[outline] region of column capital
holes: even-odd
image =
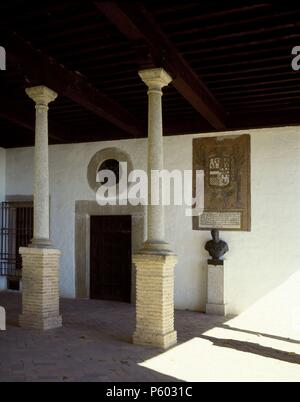
[[[159,91],[162,87],[166,86],[172,81],[172,77],[162,68],[153,68],[155,69],[150,69],[140,70],[138,73],[143,82],[147,85],[150,90],[153,89],[159,89]]]
[[[27,95],[36,103],[36,105],[46,106],[51,102],[55,100],[57,96],[57,93],[45,86],[37,86],[33,87],[27,88],[25,90]]]

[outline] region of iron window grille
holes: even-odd
[[[0,276],[16,277],[21,278],[22,262],[19,252],[19,247],[27,247],[33,236],[33,207],[32,202],[2,202],[0,205]]]

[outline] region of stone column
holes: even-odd
[[[57,95],[54,91],[44,86],[38,86],[25,89],[27,94],[35,103],[36,114],[35,131],[35,158],[34,193],[34,234],[32,242],[33,247],[51,247],[49,227],[49,176],[48,153],[48,104],[56,99]]]
[[[213,260],[208,260],[208,283],[207,294],[208,302],[206,305],[206,313],[214,315],[227,316],[227,287],[226,264],[226,260],[219,260],[217,264],[212,261]]]
[[[49,222],[49,176],[48,153],[48,104],[54,100],[58,96],[55,92],[44,86],[39,86],[26,89],[26,94],[36,103],[35,148],[34,201],[34,235],[30,246],[27,248],[22,247],[19,251],[22,257],[22,314],[20,317],[20,324],[22,327],[33,328],[43,330],[60,327],[62,323],[62,319],[59,313],[59,267],[60,251],[52,248],[52,244],[50,239]]]
[[[160,201],[159,205],[151,205],[150,199],[154,198],[159,199],[159,188],[151,188],[151,172],[155,170],[163,170],[163,137],[162,114],[162,88],[171,82],[171,78],[163,69],[152,69],[150,70],[144,70],[139,72],[139,75],[148,87],[148,176],[149,180],[148,195],[149,199],[148,212],[148,243],[150,247],[158,243],[158,248],[160,248],[160,243],[164,243],[165,232],[164,231],[164,208]]]
[[[132,258],[136,266],[136,330],[133,337],[134,344],[150,345],[165,348],[173,346],[177,341],[177,334],[174,330],[174,268],[177,262],[177,257],[171,250],[165,240],[164,225],[164,208],[160,199],[159,205],[151,205],[151,196],[159,198],[155,192],[160,191],[151,187],[151,171],[156,170],[163,170],[163,164],[162,96],[162,88],[170,83],[172,79],[162,68],[139,71],[139,75],[148,87],[149,107],[148,114],[148,178],[149,182],[148,229],[148,238],[142,250]]]

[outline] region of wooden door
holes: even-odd
[[[91,268],[90,275],[90,298],[95,299],[112,300],[126,302],[130,302],[131,290],[131,267],[132,263],[131,256],[131,216],[91,216],[91,231],[90,264]]]

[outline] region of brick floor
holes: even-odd
[[[42,333],[37,331],[18,328],[17,321],[21,308],[21,299],[19,294],[12,292],[0,292],[0,305],[5,306],[7,313],[7,331],[0,331],[0,381],[112,381],[141,382],[221,380],[255,380],[259,377],[268,380],[300,380],[300,363],[299,342],[247,332],[227,328],[224,319],[194,312],[176,311],[176,329],[178,330],[179,346],[165,352],[149,347],[142,347],[131,344],[131,338],[134,328],[134,307],[129,304],[94,300],[61,300],[61,307],[64,323],[63,328]],[[276,347],[268,345],[270,340],[275,343]],[[214,336],[215,330],[224,331]],[[273,366],[275,371],[269,372]]]

